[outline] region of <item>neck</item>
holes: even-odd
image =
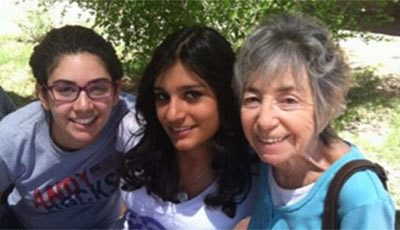
[[[281,164],[277,165],[273,168],[273,174],[276,181],[281,187],[288,189],[294,189],[302,187],[312,183],[316,181],[319,177],[326,169],[330,165],[324,159],[325,152],[325,148],[323,144],[318,139],[315,141],[310,143],[305,149],[300,152],[296,153],[292,158],[285,162]]]
[[[348,151],[348,146],[344,143],[340,141],[325,146],[321,141],[318,141],[302,154],[297,154],[297,156],[290,160],[282,164],[273,167],[274,177],[279,185],[284,188],[291,189],[300,188],[316,181],[327,168]]]
[[[211,168],[211,151],[200,151],[196,152],[182,152],[178,153],[179,168],[180,174],[180,185],[190,199],[196,196],[202,192],[213,182],[215,177],[212,169]]]

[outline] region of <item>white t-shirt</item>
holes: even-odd
[[[273,175],[272,168],[270,166],[268,175],[269,179],[268,180],[268,184],[270,188],[272,201],[274,205],[279,206],[288,205],[292,205],[301,200],[307,195],[312,188],[315,183],[312,183],[303,187],[295,189],[285,189],[279,186],[276,181]]]
[[[216,191],[217,187],[216,181],[212,184],[199,195],[189,200],[179,203],[165,202],[161,199],[154,196],[149,195],[145,187],[129,192],[121,190],[122,198],[127,209],[126,215],[126,219],[124,223],[124,229],[186,229],[231,229],[243,218],[251,215],[255,205],[256,193],[255,189],[257,184],[256,177],[253,177],[252,188],[245,201],[238,205],[236,210],[236,214],[234,218],[230,218],[222,212],[221,208],[208,208],[204,203],[204,199],[207,195]],[[135,113],[129,113],[123,119],[118,130],[118,136],[116,145],[118,150],[125,153],[139,142],[140,137],[136,135],[132,139],[132,133],[136,132],[139,128],[137,122],[131,122],[135,117]]]
[[[189,200],[179,203],[166,202],[148,194],[144,186],[134,191],[130,192],[122,191],[122,198],[127,208],[126,219],[124,225],[124,229],[212,229],[231,229],[243,218],[250,215],[254,207],[254,203],[256,192],[252,189],[246,200],[237,206],[236,214],[234,218],[230,218],[222,212],[221,208],[209,208],[204,203],[204,199],[207,194],[214,192],[217,188],[217,183],[213,182],[207,189],[197,196]],[[257,184],[255,181],[253,184]]]

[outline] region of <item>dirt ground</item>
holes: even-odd
[[[343,48],[348,57],[349,62],[352,68],[363,67],[368,66],[376,68],[375,72],[381,75],[387,75],[396,76],[400,75],[400,34],[398,36],[388,35],[376,33],[368,33],[371,35],[379,36],[384,40],[380,41],[364,41],[360,37],[356,37],[341,41],[340,41],[339,45]],[[399,34],[400,32],[400,27],[399,30]]]
[[[377,75],[387,80],[387,85],[396,95],[400,96],[400,17],[399,20],[392,24],[376,30],[376,31],[384,33],[369,33],[375,35],[382,36],[383,40],[381,41],[371,41],[367,42],[357,37],[341,41],[339,44],[346,54],[350,65],[354,69],[366,67],[372,68]],[[386,127],[383,125],[359,124],[358,130],[359,128],[360,137],[369,141],[369,143],[375,143],[379,144],[379,142],[385,140]],[[395,229],[400,229],[400,210],[397,210],[396,215],[396,222]]]

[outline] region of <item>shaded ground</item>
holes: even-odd
[[[390,3],[387,9],[387,14],[392,16],[395,19],[391,22],[387,23],[383,25],[372,27],[373,28],[368,28],[368,31],[370,31],[374,33],[378,33],[395,36],[400,36],[400,2],[396,2],[398,3]]]
[[[400,98],[400,36],[392,36],[381,34],[372,34],[382,36],[383,41],[364,41],[358,37],[356,37],[341,41],[339,43],[346,55],[349,63],[355,73],[354,76],[357,84],[353,86],[349,94],[350,101],[348,101],[348,106],[352,107],[361,106],[371,110],[377,107],[386,107],[390,108],[391,99]],[[349,129],[356,129],[360,135],[370,134],[372,143],[384,138],[388,127],[383,123],[365,123],[361,122],[354,122]],[[386,114],[382,114],[374,113],[374,117],[385,116]],[[379,121],[381,119],[374,119]]]
[[[353,69],[369,66],[375,68],[375,73],[381,76],[384,75],[392,75],[396,76],[400,75],[400,36],[393,36],[382,34],[371,33],[372,35],[376,35],[381,37],[383,41],[364,41],[359,37],[350,38],[339,42],[340,45],[344,50],[348,57],[348,60]]]
[[[379,108],[380,112],[371,113],[374,123],[367,120],[357,120],[356,117],[352,117],[353,120],[350,126],[346,127],[347,131],[355,133],[362,139],[373,145],[383,145],[391,128],[384,110],[391,111],[391,101],[400,98],[400,16],[396,21],[378,28],[371,29],[371,31],[377,32],[384,37],[384,41],[375,41],[365,42],[358,38],[352,38],[345,41],[341,41],[340,45],[347,55],[350,64],[353,70],[359,70],[362,68],[369,67],[363,72],[361,72],[355,76],[363,79],[358,79],[358,84],[353,87],[349,94],[352,99],[347,105],[351,107],[361,106],[366,108],[366,110],[375,111]],[[378,153],[367,153],[367,157],[382,164],[389,174],[389,184],[392,184],[390,191],[394,194],[394,199],[396,199],[400,190],[396,184],[400,179],[400,166],[393,162],[382,162]],[[400,210],[396,211],[396,224],[395,229],[400,229]],[[398,210],[398,204],[396,204]]]

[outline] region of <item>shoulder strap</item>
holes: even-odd
[[[338,200],[339,192],[341,188],[347,179],[353,174],[359,171],[368,169],[372,170],[377,173],[385,188],[387,191],[387,184],[386,186],[387,177],[385,172],[383,168],[378,164],[364,159],[354,160],[347,163],[336,173],[329,186],[327,194],[324,203],[324,209],[322,221],[322,229],[339,229],[339,224],[337,218]]]

